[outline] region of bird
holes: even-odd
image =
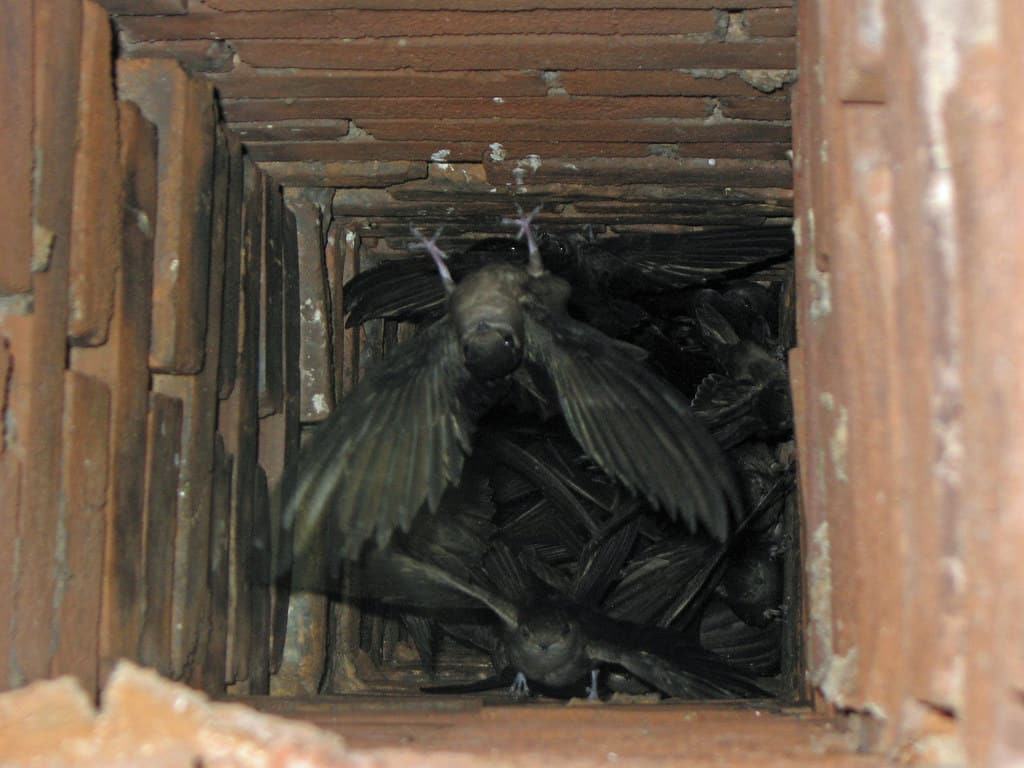
[[[585,453],[608,475],[675,519],[723,541],[743,507],[731,466],[682,396],[643,364],[644,350],[610,338],[566,313],[570,284],[545,270],[531,225],[536,209],[513,220],[527,244],[527,264],[489,263],[455,281],[438,242],[439,231],[428,238],[414,228],[415,244],[431,256],[447,297],[445,314],[379,361],[339,404],[299,454],[296,481],[284,507],[283,522],[298,552],[330,537],[342,558],[355,561],[368,541],[385,546],[395,530],[406,531],[422,508],[435,513],[444,489],[458,483],[479,419],[512,391],[550,412],[557,409]]]

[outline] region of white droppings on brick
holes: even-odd
[[[448,160],[451,154],[451,149],[442,148],[437,150],[431,154],[431,162],[440,163],[447,165],[446,161]]]
[[[327,403],[326,396],[322,393],[317,393],[312,398],[312,407],[317,414],[325,414],[329,412],[329,408]]]
[[[501,143],[496,142],[489,144],[489,157],[491,161],[496,163],[504,161],[507,157],[507,152]]]

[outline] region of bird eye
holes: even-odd
[[[514,338],[510,335],[506,335],[503,340],[506,347],[514,347]]]

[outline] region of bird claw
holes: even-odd
[[[598,669],[592,669],[590,673],[591,682],[589,686],[587,686],[587,701],[600,701],[600,698],[598,686]]]
[[[540,211],[542,206],[538,205],[529,214],[524,214],[522,207],[517,202],[516,206],[518,218],[503,218],[501,223],[519,225],[519,231],[516,235],[517,239],[526,238],[529,256],[528,271],[531,276],[538,277],[543,273],[544,269],[541,261],[538,247],[532,226],[533,219]]]
[[[522,672],[517,672],[513,681],[508,690],[509,696],[515,699],[529,698],[530,692],[526,677]]]
[[[447,255],[437,244],[437,240],[443,231],[444,225],[440,226],[429,239],[417,227],[410,225],[411,233],[418,238],[418,242],[409,243],[409,248],[426,250],[433,260],[437,268],[446,291],[450,293],[454,288],[454,281],[446,263]]]

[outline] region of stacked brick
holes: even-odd
[[[298,447],[298,238],[280,186],[257,168],[219,119],[212,88],[168,60],[113,61],[114,40],[108,12],[89,0],[5,4],[5,37],[18,55],[2,59],[3,119],[0,163],[5,169],[1,226],[7,251],[0,263],[0,595],[0,689],[66,672],[95,693],[118,657],[131,659],[215,693],[229,685],[256,692],[267,689],[271,671],[278,488]]]

